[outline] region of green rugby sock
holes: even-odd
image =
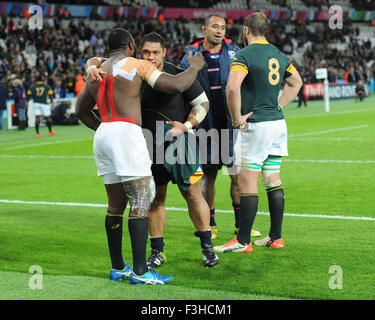
[[[284,189],[280,186],[267,189],[267,192],[269,208],[271,224],[269,236],[272,240],[274,240],[281,238],[282,223],[285,204]]]
[[[240,207],[240,221],[239,230],[238,234],[237,239],[241,244],[249,244],[251,240],[250,237],[251,231],[254,221],[258,208],[258,194],[241,194]]]

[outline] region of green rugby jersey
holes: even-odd
[[[37,82],[30,87],[27,93],[33,100],[33,101],[37,103],[48,104],[47,98],[48,96],[53,94],[53,92],[49,85],[45,84],[41,82]]]
[[[296,70],[283,53],[274,46],[265,40],[254,41],[254,42],[237,52],[231,64],[231,71],[238,71],[243,72],[246,76],[241,86],[241,114],[243,115],[252,111],[253,115],[246,122],[257,122],[270,121],[284,119],[283,111],[278,106],[278,99],[279,93],[283,80],[293,74]]]

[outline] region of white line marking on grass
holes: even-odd
[[[294,137],[290,138],[289,136],[290,140],[299,141],[375,141],[375,138],[300,138]]]
[[[340,163],[359,164],[375,164],[375,161],[371,160],[324,160],[306,159],[283,159],[283,161],[288,162],[301,162],[320,163]]]
[[[108,204],[79,203],[61,202],[32,201],[13,200],[0,199],[0,203],[13,204],[20,204],[41,205],[64,206],[94,207],[106,208]],[[355,217],[351,216],[331,215],[306,214],[292,213],[285,213],[284,216],[300,217],[309,218],[337,219],[342,220],[358,220],[371,221],[375,221],[375,218],[369,217]],[[175,211],[180,211],[187,212],[188,210],[187,208],[167,207],[166,210]],[[224,210],[216,209],[216,212],[229,213],[233,213],[233,210]],[[256,214],[265,215],[269,215],[269,212],[259,212]]]
[[[359,129],[368,127],[368,125],[359,125],[361,126],[346,127],[342,128],[338,128],[326,130],[311,132],[304,133],[294,134],[288,136],[289,138],[305,136],[322,134],[326,133],[330,133],[334,132],[350,130]]]
[[[0,155],[0,158],[19,158],[38,159],[83,159],[91,159],[95,158],[93,156],[83,155],[80,156],[76,155]]]
[[[332,112],[318,113],[314,114],[310,114],[295,116],[290,116],[289,118],[287,114],[285,117],[286,120],[291,119],[295,119],[312,117],[327,116],[334,115],[345,114],[361,112],[365,112],[374,111],[374,109],[365,109],[363,110],[356,110]]]
[[[92,138],[85,138],[81,139],[64,140],[60,140],[45,142],[37,143],[27,144],[16,146],[4,148],[4,150],[9,150],[26,148],[35,147],[46,145],[56,144],[67,143],[83,141],[92,140]]]
[[[14,200],[10,200],[0,199],[0,203],[17,204],[22,204],[41,205],[45,205],[64,206],[73,206],[92,207],[107,207],[107,205],[105,204],[82,203],[59,202],[55,202],[37,201],[32,201]]]

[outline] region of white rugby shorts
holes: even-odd
[[[49,104],[45,104],[33,102],[34,112],[35,116],[40,116],[49,117],[51,114],[51,109]]]
[[[267,159],[269,155],[282,156],[288,156],[287,139],[287,128],[285,119],[282,120],[268,121],[263,122],[247,123],[245,129],[240,132],[235,143],[234,149],[235,155],[235,162],[237,166],[241,166],[241,164],[250,164],[248,163],[262,164]]]
[[[94,156],[98,171],[98,176],[103,176],[103,180],[105,184],[110,184],[129,181],[152,175],[151,170],[151,161],[147,147],[146,141],[143,134],[140,126],[127,122],[118,121],[114,122],[102,122],[96,131],[94,138],[93,149]]]

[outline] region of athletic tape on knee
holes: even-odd
[[[262,169],[262,177],[263,183],[266,187],[268,189],[276,187],[280,185],[280,184],[275,185],[270,182],[270,175],[281,172],[280,171],[281,163],[281,157],[274,157],[270,158],[267,158],[263,164]]]
[[[251,171],[261,171],[262,169],[262,164],[260,163],[242,163],[238,166],[242,169],[248,170]]]
[[[125,193],[128,198],[130,203],[130,207],[129,216],[143,217],[147,217],[151,204],[155,197],[155,185],[153,177],[144,177],[140,179],[128,181],[123,184]]]

